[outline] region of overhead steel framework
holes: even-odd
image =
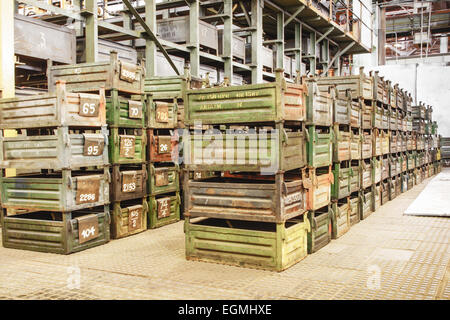
[[[32,17],[55,24],[66,25],[69,18],[74,24],[78,38],[83,36],[85,42],[83,55],[87,63],[98,61],[99,39],[134,44],[143,43],[146,69],[149,76],[156,75],[157,53],[162,52],[175,71],[177,69],[166,51],[173,56],[181,56],[189,62],[191,75],[199,76],[202,64],[220,68],[230,80],[234,74],[245,75],[253,84],[274,79],[274,68],[285,68],[285,56],[295,57],[295,68],[301,76],[305,73],[327,75],[332,68],[339,75],[341,58],[349,55],[370,52],[372,47],[372,23],[373,13],[363,0],[248,0],[182,0],[165,1],[147,0],[133,1],[61,0],[60,2],[70,2],[70,6],[54,6],[52,1],[22,0],[15,3],[32,6],[44,10],[44,14],[37,14]],[[189,42],[181,44],[162,39],[157,32],[157,24],[160,19],[168,18],[170,14],[189,17]],[[218,26],[222,29],[223,45],[222,52],[214,54],[201,48],[199,27],[204,22]],[[244,61],[235,60],[232,40],[235,35],[247,38],[251,59]],[[263,66],[263,49],[269,45],[275,53],[273,69],[268,71]],[[369,34],[370,43],[365,45],[361,39],[362,30]],[[104,17],[110,8],[114,8],[114,17]]]

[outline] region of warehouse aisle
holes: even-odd
[[[432,180],[408,208],[404,213],[408,215],[427,216],[450,216],[450,199],[449,194],[450,172],[450,168],[443,168],[442,172],[432,179]]]
[[[119,240],[75,254],[66,256],[0,248],[0,299],[231,299],[450,299],[450,284],[448,280],[450,273],[450,222],[449,218],[407,216],[402,214],[431,180],[427,178],[425,182],[402,194],[350,229],[348,233],[282,273],[234,267],[210,263],[186,261],[184,257],[184,238],[182,222]]]

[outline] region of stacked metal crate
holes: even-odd
[[[350,163],[346,166],[350,169],[349,190],[350,194],[348,199],[350,212],[350,226],[355,224],[372,212],[372,189],[374,173],[373,136],[372,128],[375,121],[373,101],[373,78],[369,77],[364,74],[363,68],[360,68],[359,75],[317,78],[319,85],[325,87],[336,87],[337,97],[341,99],[351,97],[351,113],[349,130],[351,139],[350,148]],[[343,164],[335,165],[335,172],[333,190],[338,190],[341,183],[347,179],[342,174],[340,168]],[[378,111],[377,123],[381,124],[381,115]],[[335,197],[339,201],[340,195],[334,191]],[[338,135],[342,136],[343,130],[339,130]],[[339,142],[339,136],[334,141]],[[338,111],[334,109],[334,114]],[[334,149],[338,150],[337,145]]]
[[[373,200],[373,209],[374,211],[381,205],[385,203],[389,200],[389,184],[388,180],[389,176],[389,164],[390,142],[390,112],[388,83],[379,75],[377,70],[373,77],[373,104],[374,108],[373,119],[373,126],[375,127],[373,157],[374,173]]]
[[[185,100],[185,126],[191,130],[188,136],[183,138],[183,153],[185,169],[184,182],[186,257],[191,260],[200,260],[281,271],[304,258],[307,253],[307,232],[310,228],[306,212],[306,206],[311,207],[323,197],[329,196],[329,189],[322,192],[322,177],[313,171],[308,172],[302,177],[301,170],[306,164],[305,127],[304,122],[306,118],[305,99],[306,89],[304,85],[287,83],[283,77],[283,70],[276,70],[276,82],[256,85],[229,86],[187,90]],[[219,176],[197,180],[189,173],[194,172],[220,172]],[[319,139],[314,135],[310,135],[310,139]],[[330,179],[327,170],[326,179]]]
[[[188,73],[183,76],[176,76],[164,77],[160,76],[145,78],[144,90],[147,97],[148,105],[147,122],[148,152],[148,166],[149,178],[148,182],[149,224],[149,228],[157,228],[180,220],[180,207],[181,203],[180,190],[180,169],[178,161],[179,151],[178,146],[179,140],[177,129],[184,116],[183,97],[183,88],[188,80]]]
[[[0,100],[0,129],[17,129],[19,134],[15,137],[4,137],[0,132],[0,163],[1,173],[0,182],[2,210],[2,242],[4,247],[65,254],[79,251],[106,243],[110,240],[109,183],[107,138],[105,100],[105,89],[99,88],[90,94],[74,93],[64,81],[56,81],[50,90],[50,94],[46,94]],[[17,176],[5,177],[5,168],[17,168]]]
[[[333,141],[335,136],[340,143],[335,152],[342,160],[349,159],[350,148],[350,133],[348,124],[342,134],[340,130],[344,124],[340,127],[338,122],[333,128],[333,106],[334,100],[340,106],[336,112],[340,122],[349,122],[349,100],[345,98],[339,99],[334,99],[336,94],[334,86],[321,85],[317,78],[308,78],[305,82],[307,86],[306,111],[307,167],[303,169],[303,180],[309,179],[312,184],[303,183],[308,190],[308,199],[307,203],[308,217],[312,224],[311,230],[308,234],[308,253],[315,252],[330,242],[332,235],[332,221],[336,222],[335,226],[340,225],[334,234],[343,233],[342,229],[346,229],[348,225],[348,212],[334,212],[331,203],[331,185],[333,181],[332,167],[333,161]],[[348,176],[348,169],[342,174]],[[335,135],[333,129],[337,131]]]
[[[147,192],[146,149],[147,138],[145,132],[146,98],[143,93],[144,68],[139,65],[125,62],[118,59],[117,52],[111,51],[109,61],[71,65],[54,66],[49,69],[49,91],[57,80],[66,80],[67,88],[82,95],[88,92],[92,92],[103,86],[106,91],[106,120],[109,127],[109,138],[107,142],[110,164],[108,173],[110,185],[110,195],[112,216],[111,227],[112,238],[119,238],[138,233],[147,229],[147,221],[148,205],[146,199]]]

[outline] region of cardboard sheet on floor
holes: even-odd
[[[404,213],[406,215],[429,216],[450,216],[450,169],[443,169],[441,173],[434,177]]]

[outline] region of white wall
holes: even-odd
[[[450,66],[446,66],[438,64],[404,64],[400,65],[388,65],[365,69],[366,73],[370,70],[379,70],[381,76],[385,76],[385,79],[392,80],[393,84],[398,83],[400,87],[405,89],[413,95],[413,100],[417,95],[417,102],[421,101],[433,107],[433,120],[437,121],[438,125],[438,133],[444,136],[450,136]]]

